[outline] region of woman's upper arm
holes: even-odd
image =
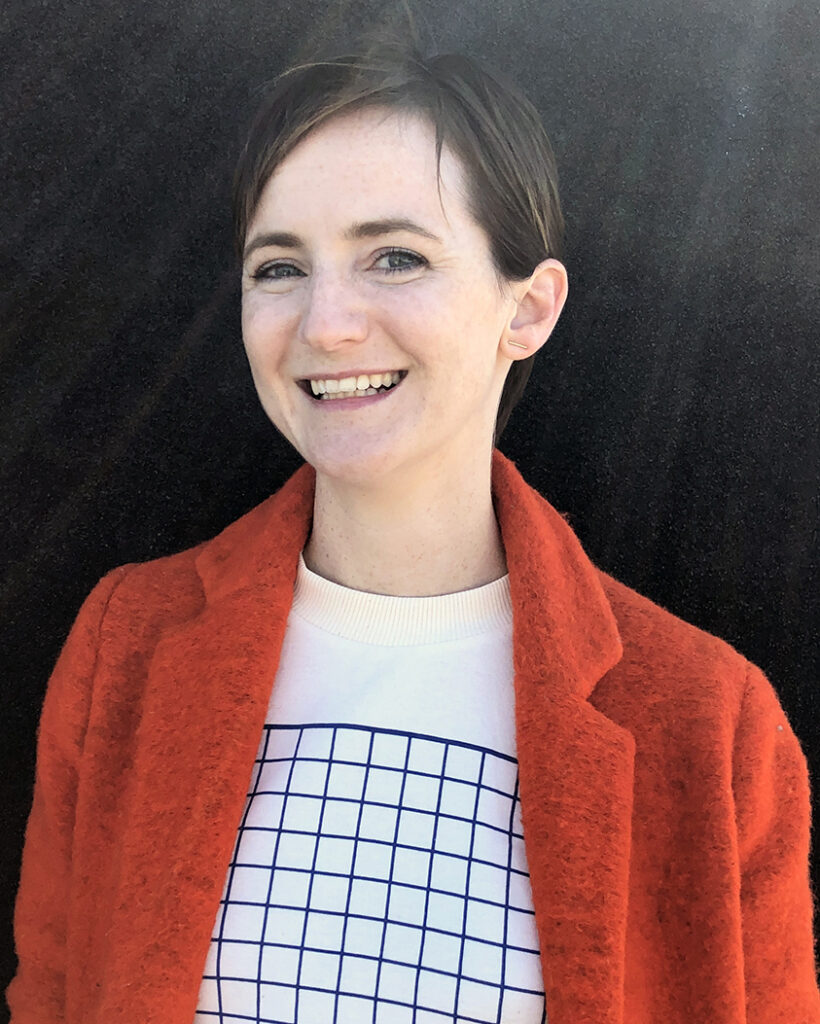
[[[749,1022],[780,1024],[820,1024],[820,1006],[814,950],[813,923],[814,906],[809,871],[811,813],[810,782],[807,761],[771,683],[757,667],[749,663],[743,702],[735,736],[733,779],[741,874],[741,897],[747,1017]]]
[[[33,801],[26,828],[20,877],[14,915],[15,944],[19,963],[17,971],[5,993],[14,1024],[53,1024],[65,1020],[66,953],[72,841],[79,765],[88,720],[101,626],[111,596],[128,568],[123,565],[104,576],[84,600],[49,679],[39,721]]]

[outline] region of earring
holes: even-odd
[[[525,350],[529,347],[525,344],[514,341],[511,339],[507,339],[509,345],[517,347]]]

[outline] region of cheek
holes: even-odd
[[[242,301],[241,324],[243,342],[249,358],[253,363],[265,363],[278,358],[282,348],[284,335],[281,319],[275,315],[272,310],[263,303],[253,300]]]

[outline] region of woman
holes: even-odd
[[[206,543],[172,556],[117,568],[102,579],[83,605],[51,678],[41,718],[36,782],[16,911],[19,972],[7,991],[14,1024],[221,1021],[375,1022],[438,1021],[627,1024],[820,1023],[808,871],[810,802],[807,763],[770,682],[729,645],[679,620],[595,568],[562,518],[494,446],[567,297],[567,276],[560,257],[561,220],[550,148],[535,110],[516,90],[461,56],[430,59],[386,44],[355,56],[298,66],[281,76],[253,125],[235,180],[236,233],[242,264],[242,332],[263,409],[306,462],[278,492]]]

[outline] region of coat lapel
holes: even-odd
[[[512,462],[495,449],[493,459],[493,495],[509,571],[512,604],[517,736],[522,817],[550,1024],[622,1024],[635,743],[632,734],[595,709],[588,699],[601,677],[621,659],[622,648],[615,620],[596,573],[569,526],[538,492],[527,485]]]
[[[111,1010],[127,996],[137,1019],[169,1021],[167,992],[188,992],[171,1024],[191,1024],[211,935],[248,790],[291,607],[298,561],[311,527],[315,473],[306,463],[271,497],[201,548],[195,561],[204,587],[201,614],[164,634],[153,651],[129,797],[129,826],[122,851],[121,873],[137,882],[137,897],[118,909],[129,921],[117,938],[120,964],[145,964],[138,978],[122,971],[122,991],[113,982],[104,1001]],[[598,681],[622,656],[616,625],[595,571],[567,524],[497,449],[493,451],[492,492],[508,563],[512,601],[517,734],[522,812],[550,1024],[621,1024],[635,742],[631,734],[595,709],[588,699]],[[144,935],[154,935],[158,956],[145,957]]]

